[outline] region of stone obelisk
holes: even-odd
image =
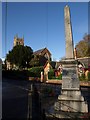
[[[74,48],[73,42],[72,29],[70,15],[70,10],[68,6],[66,5],[64,9],[64,11],[65,15],[64,13],[65,21],[65,31],[66,45],[66,58],[69,59],[67,58],[71,59],[69,58],[74,58],[74,50],[73,52]]]
[[[79,81],[77,68],[78,66],[77,62],[74,57],[74,49],[72,33],[71,21],[70,10],[69,6],[66,5],[64,9],[65,27],[65,31],[66,47],[66,55],[65,59],[61,61],[62,63],[63,70],[62,79],[62,86],[61,95],[58,96],[58,102],[55,103],[55,109],[59,111],[61,111],[70,112],[71,115],[71,112],[82,112],[83,113],[88,112],[88,106],[84,99],[84,98],[81,94]]]

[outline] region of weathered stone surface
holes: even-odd
[[[67,59],[69,60],[66,60],[62,61],[63,72],[62,77],[62,89],[77,89],[78,90],[80,88],[78,76],[77,69],[77,63],[74,58],[73,60]]]
[[[67,95],[63,94],[58,96],[58,100],[63,101],[75,101],[79,102],[82,101],[83,103],[84,99],[83,96],[79,95],[78,96],[78,92],[77,94],[73,94],[71,90],[70,93],[70,95]]]
[[[68,6],[65,6],[64,10],[65,24],[65,31],[66,45],[66,58],[74,58],[74,49],[73,40],[72,31],[71,24],[70,15],[70,11]]]
[[[67,77],[63,79],[62,84],[62,89],[75,89],[79,90],[79,81],[74,78],[72,79],[69,77]]]
[[[81,94],[80,90],[72,89],[68,89],[66,90],[62,90],[61,95],[58,96],[58,102],[56,102],[54,106],[56,110],[59,110],[73,112],[81,112],[85,113],[86,112],[87,114],[88,110],[88,106],[84,99],[84,98]]]
[[[66,99],[65,97],[66,100],[59,100],[61,101],[56,102],[54,106],[55,108],[55,110],[60,111],[74,112],[78,112],[87,113],[88,111],[87,107],[88,109],[88,107],[86,103],[84,102],[86,101],[81,101],[71,100],[67,100],[69,98]]]

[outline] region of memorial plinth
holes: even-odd
[[[62,61],[61,60],[63,69],[62,80],[62,89],[74,89],[79,90],[79,86],[80,88],[79,83],[79,82],[77,70],[77,61],[76,61],[73,59],[67,59]]]
[[[63,60],[62,63],[63,69],[62,82],[62,86],[61,95],[58,96],[58,102],[56,102],[54,106],[55,110],[60,111],[74,112],[78,112],[87,113],[88,111],[88,106],[85,100],[84,101],[84,97],[81,94],[80,87],[79,78],[78,80],[77,65],[77,61],[76,61],[73,59],[66,59],[68,60]]]

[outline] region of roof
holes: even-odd
[[[39,55],[46,49],[47,49],[50,54],[51,54],[47,48],[43,48],[44,49],[40,49],[34,52],[33,54],[35,55]]]
[[[57,62],[51,61],[50,64],[51,65],[53,69],[55,69],[56,63]]]
[[[61,64],[61,62],[51,61],[52,62],[47,61],[44,66],[44,69],[46,67],[47,63],[49,63],[53,69],[57,69]]]
[[[38,50],[33,53],[35,55],[37,55],[41,53],[45,48]]]

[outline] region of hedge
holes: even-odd
[[[21,70],[23,71],[17,70],[3,70],[2,75],[3,77],[13,79],[28,79],[28,77],[41,77],[41,71],[43,71],[43,67],[42,66],[40,67],[34,67],[30,68],[27,70]]]
[[[39,66],[41,67],[33,67],[28,69],[28,76],[31,77],[41,77],[41,71],[45,71],[43,70],[43,66]]]
[[[90,72],[88,72],[88,81],[90,81]]]
[[[53,69],[50,69],[49,73],[48,71],[48,77],[49,79],[53,79],[55,76],[54,70]]]
[[[84,80],[89,81],[90,81],[90,73],[89,71],[87,77],[85,77],[85,74],[82,74],[80,77],[79,75],[79,80],[82,81],[86,81]]]
[[[12,79],[17,79],[24,80],[28,78],[27,73],[27,71],[23,70],[25,71],[13,70],[3,70],[2,73],[2,77]]]

